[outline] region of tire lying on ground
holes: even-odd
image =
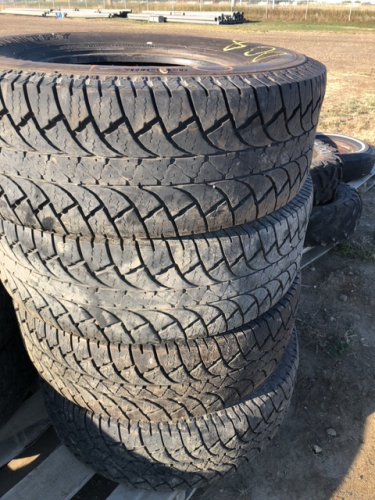
[[[256,391],[232,407],[194,419],[160,423],[156,422],[125,422],[96,414],[79,407],[62,397],[44,382],[42,386],[48,411],[59,437],[77,457],[102,475],[137,488],[160,490],[184,489],[207,486],[235,471],[255,457],[270,441],[280,426],[290,402],[294,386],[298,361],[297,337],[294,333],[283,358],[272,376]]]
[[[289,340],[300,291],[299,277],[284,298],[272,309],[244,327],[211,338],[186,341],[170,342],[153,346],[149,345],[126,346],[121,344],[101,344],[76,337],[57,330],[30,316],[21,308],[18,313],[22,331],[29,354],[42,377],[64,397],[86,409],[124,420],[169,421],[176,419],[196,417],[231,406],[258,388],[275,370],[283,355]]]
[[[316,136],[317,139],[334,147],[339,151],[343,164],[343,182],[349,182],[358,179],[367,175],[370,173],[375,164],[375,148],[372,146],[358,139],[339,134],[318,133]]]
[[[17,224],[65,235],[108,238],[131,237],[144,238],[181,236],[239,225],[264,216],[285,205],[297,194],[308,173],[315,133],[325,88],[325,67],[320,63],[285,49],[219,40],[152,35],[102,34],[68,33],[3,38],[0,50],[0,67],[6,70],[0,80],[2,98],[0,106],[0,142],[3,147],[24,152],[15,165],[8,168],[9,159],[5,164],[0,180],[0,216]],[[79,167],[72,177],[65,175],[65,182],[61,183],[61,164],[75,165],[77,161],[79,157]],[[44,166],[46,170],[43,179],[30,177]],[[8,173],[17,170],[24,172],[20,178]],[[107,65],[119,62],[132,65],[125,67]],[[166,68],[157,68],[156,63],[166,63]]]
[[[338,150],[327,144],[322,141],[316,140],[314,143],[314,148],[312,162],[310,168],[310,174],[313,182],[314,192],[314,206],[324,204],[330,202],[334,198],[338,184],[342,179],[342,161],[338,152]]]
[[[1,284],[0,285],[0,426],[7,420],[18,407],[27,393],[36,377],[36,373],[29,359],[23,344],[17,321],[11,300]]]
[[[348,238],[355,230],[358,224],[362,211],[362,202],[360,196],[357,191],[344,183],[339,183],[334,200],[329,204],[313,207],[307,230],[305,242],[305,246],[315,246],[320,245],[325,246],[340,242]]]

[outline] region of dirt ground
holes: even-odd
[[[374,321],[375,299],[375,260],[371,262],[346,258],[338,248],[303,270],[303,288],[297,319],[300,344],[300,365],[298,379],[292,402],[292,407],[278,435],[257,459],[226,483],[196,494],[195,500],[373,500],[375,496],[375,329]],[[364,210],[357,233],[351,238],[355,241],[368,240],[374,242],[375,187],[363,195]],[[322,449],[321,453],[314,453],[315,444]]]
[[[365,261],[349,258],[338,250],[322,258],[303,272],[303,291],[297,320],[301,354],[299,375],[290,412],[278,435],[265,451],[250,466],[219,486],[195,493],[195,500],[375,500],[375,494],[375,271],[375,258]],[[221,36],[238,40],[270,43],[299,51],[322,61],[328,68],[328,89],[320,124],[321,131],[342,132],[375,143],[375,36],[375,32],[347,33],[290,32],[244,33],[237,29],[222,31],[188,27],[189,35]],[[148,26],[109,21],[63,20],[6,17],[0,19],[0,35],[39,32],[99,30],[156,32],[162,30],[178,33],[180,26]],[[353,238],[358,241],[367,240],[375,243],[375,188],[363,195],[364,211],[359,230]],[[315,444],[322,449],[320,453],[313,452]]]

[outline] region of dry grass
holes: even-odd
[[[375,95],[368,93],[360,93],[353,96],[349,90],[346,94],[337,93],[332,99],[327,98],[323,106],[319,122],[319,130],[325,132],[332,132],[341,133],[355,137],[371,144],[375,144]],[[333,90],[328,85],[328,92]]]

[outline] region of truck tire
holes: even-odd
[[[343,176],[342,169],[342,161],[338,152],[336,149],[322,141],[316,140],[314,144],[314,149],[312,161],[310,169],[310,174],[313,182],[314,192],[314,206],[324,204],[332,201],[335,195],[337,187]]]
[[[171,422],[128,422],[99,415],[79,407],[61,396],[46,383],[42,383],[46,406],[56,431],[63,442],[79,459],[107,478],[138,488],[165,491],[202,487],[216,482],[246,464],[258,454],[277,432],[288,408],[294,387],[298,362],[298,348],[296,335],[293,335],[286,352],[276,371],[258,390],[231,407],[198,418]]]
[[[99,340],[127,343],[158,343],[172,339],[198,338],[215,335],[243,325],[258,317],[276,304],[285,294],[292,284],[298,273],[302,247],[298,258],[286,270],[264,281],[263,285],[245,290],[230,288],[225,291],[225,298],[221,300],[207,294],[208,299],[197,297],[196,302],[192,298],[190,305],[183,305],[184,296],[182,292],[180,306],[178,294],[171,296],[172,302],[165,302],[166,308],[160,308],[158,300],[149,302],[149,308],[143,308],[133,299],[124,298],[122,304],[119,304],[117,295],[110,295],[105,305],[101,304],[102,298],[93,304],[77,303],[66,297],[60,297],[53,289],[54,283],[36,283],[31,271],[15,266],[10,271],[3,266],[0,270],[2,281],[15,302],[26,309],[31,314],[51,325],[70,333]],[[15,276],[15,268],[20,277]],[[45,286],[46,291],[40,290]]]
[[[308,180],[298,195],[284,207],[270,215],[248,224],[220,231],[187,237],[168,239],[110,241],[106,242],[66,238],[20,226],[6,221],[0,221],[0,250],[8,257],[22,266],[48,278],[57,279],[67,284],[124,290],[128,292],[178,290],[218,284],[253,276],[260,272],[265,273],[297,248],[304,238],[312,203],[312,183]]]
[[[0,426],[5,423],[22,402],[32,384],[36,379],[36,372],[30,361],[23,344],[17,321],[11,299],[0,283]]]
[[[319,245],[326,246],[334,244],[347,239],[355,230],[358,224],[362,211],[362,202],[360,196],[356,190],[341,182],[338,187],[335,198],[331,203],[325,205],[313,207],[306,235],[305,246],[315,246]]]
[[[293,325],[300,285],[296,283],[281,301],[267,313],[243,327],[209,339],[183,342],[174,342],[153,346],[126,346],[119,344],[96,344],[48,327],[40,321],[30,317],[21,309],[18,313],[25,342],[30,356],[40,375],[63,396],[82,407],[100,414],[127,420],[168,421],[196,417],[231,406],[255,390],[273,373],[281,359],[288,343]]]

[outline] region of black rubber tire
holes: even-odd
[[[348,182],[359,179],[369,174],[374,166],[375,164],[375,147],[372,146],[358,139],[339,134],[318,133],[316,137],[321,141],[334,146],[339,151],[343,164],[343,181]]]
[[[310,168],[310,174],[313,182],[314,192],[314,206],[324,204],[332,201],[335,195],[337,187],[343,176],[342,167],[342,161],[337,149],[317,139],[314,143],[314,149],[312,161]]]
[[[23,310],[18,311],[22,331],[29,354],[40,375],[63,396],[80,406],[96,413],[126,420],[167,421],[196,417],[231,406],[255,390],[274,372],[286,349],[292,328],[299,295],[299,283],[295,283],[283,299],[267,313],[243,328],[201,341],[171,342],[155,346],[139,346],[107,345],[86,341],[48,327],[43,323],[28,316]]]
[[[102,417],[79,407],[60,396],[47,383],[42,383],[46,406],[59,437],[77,457],[102,475],[115,481],[127,484],[133,487],[157,490],[172,490],[206,486],[219,480],[246,464],[259,453],[272,438],[280,426],[290,402],[295,382],[298,363],[298,348],[296,335],[294,335],[282,360],[274,374],[254,393],[232,407],[197,418],[173,423],[125,422],[107,417]]]
[[[199,184],[168,186],[83,186],[72,184],[62,184],[0,175],[0,218],[20,225],[50,232],[63,236],[79,237],[88,239],[97,238],[117,239],[122,238],[146,239],[168,237],[181,237],[185,235],[198,234],[244,224],[270,214],[290,201],[298,194],[308,174],[308,168],[312,152],[285,166],[262,173],[244,177],[240,180],[234,179]]]
[[[124,158],[74,157],[56,154],[46,155],[0,148],[0,173],[7,176],[48,182],[67,187],[71,184],[79,186],[110,186],[119,188],[123,186],[177,186],[210,183],[229,180],[242,180],[277,169],[286,169],[292,172],[290,164],[295,164],[305,155],[310,161],[315,133],[312,131],[301,136],[282,142],[274,142],[260,148],[254,148],[241,152],[178,158]]]
[[[150,298],[147,308],[139,305],[135,298],[127,297],[123,291],[118,292],[110,290],[110,295],[97,297],[94,304],[85,304],[84,300],[76,302],[84,288],[75,288],[75,299],[68,297],[70,289],[63,288],[61,293],[67,297],[59,297],[60,290],[56,293],[54,287],[58,282],[49,281],[18,265],[3,258],[3,264],[0,269],[1,277],[5,287],[19,306],[23,306],[29,313],[54,326],[65,331],[88,338],[123,343],[158,343],[171,339],[181,339],[198,338],[215,335],[243,325],[263,314],[280,300],[291,286],[298,272],[302,251],[302,246],[295,259],[286,270],[270,278],[264,278],[263,284],[254,288],[249,285],[245,292],[242,287],[246,280],[233,287],[229,284],[224,290],[225,298],[220,299],[212,294],[197,295],[195,302],[193,297],[187,297],[184,291],[173,293],[163,303],[165,308],[160,308],[160,300]],[[186,298],[190,299],[190,305],[183,304]]]
[[[98,288],[113,288],[129,292],[150,291],[154,293],[214,285],[252,276],[257,285],[262,282],[259,274],[269,275],[273,267],[281,265],[282,259],[292,254],[304,239],[312,202],[312,187],[310,179],[294,199],[285,206],[272,214],[252,223],[225,230],[177,239],[155,239],[147,241],[124,240],[117,242],[83,241],[79,239],[65,238],[16,225],[5,221],[0,221],[0,250],[10,258],[34,273],[75,285],[83,285]]]
[[[334,201],[329,204],[313,207],[306,235],[305,246],[315,246],[319,245],[326,246],[334,244],[347,239],[355,230],[358,224],[362,211],[362,202],[360,196],[356,190],[341,182],[337,189]]]
[[[4,287],[2,283],[0,283],[0,323],[1,327],[0,332],[0,349],[15,335],[15,331],[18,331],[18,325],[14,310],[13,304],[11,298]]]
[[[0,135],[4,146],[15,150],[34,151],[46,154],[64,154],[80,157],[179,157],[226,153],[264,146],[303,135],[316,127],[325,89],[325,69],[322,64],[288,50],[247,43],[235,44],[227,40],[151,34],[100,33],[64,33],[3,37],[0,48],[0,67],[3,71],[1,76]],[[100,61],[122,61],[131,65],[100,65]],[[134,65],[134,61],[142,61],[140,66]]]
[[[36,378],[36,372],[32,365],[24,347],[12,303],[11,299],[0,283],[0,427],[9,418],[22,402],[25,396],[32,385]]]
[[[146,43],[143,34],[70,33],[4,38],[0,50],[0,67],[5,68],[0,78],[0,142],[5,147],[25,152],[23,158],[15,153],[4,153],[4,173],[0,175],[0,217],[18,224],[59,234],[91,238],[142,238],[173,237],[207,232],[242,224],[270,214],[295,197],[308,173],[316,127],[325,89],[325,68],[320,63],[286,50],[251,44],[236,44],[222,40],[153,35],[154,44]],[[141,45],[145,52],[143,59],[179,61],[179,67],[154,67],[92,66],[64,64],[70,59],[88,61],[94,46],[105,48],[108,56],[138,58]],[[70,178],[68,174],[78,163],[79,167]],[[119,157],[129,159],[119,167]],[[181,64],[188,55],[189,61],[184,68]],[[194,56],[202,62],[191,61]]]

